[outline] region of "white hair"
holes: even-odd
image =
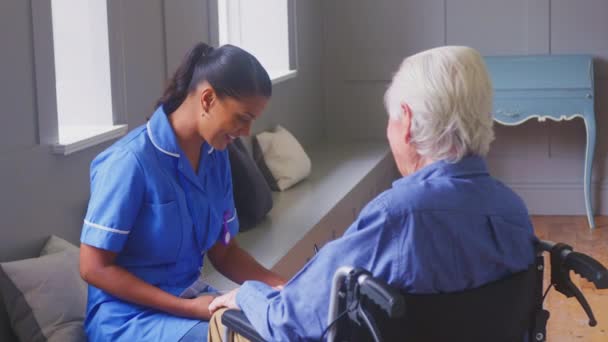
[[[425,51],[406,58],[395,75],[384,97],[385,106],[392,119],[401,119],[403,112],[402,105],[407,104],[412,111],[411,142],[418,154],[434,161],[445,159],[454,163],[469,154],[485,156],[494,137],[493,126],[493,118],[491,114],[493,92],[491,82],[481,55],[473,48],[458,46],[446,46]]]

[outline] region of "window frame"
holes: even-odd
[[[296,0],[287,0],[287,16],[288,38],[288,46],[289,70],[285,72],[271,75],[271,80],[273,85],[277,84],[296,77],[299,67],[298,59],[297,28],[297,5]],[[219,17],[220,16],[219,5],[219,0],[208,0],[208,7],[210,15],[209,29],[210,35],[210,43],[215,46],[220,46],[220,40]],[[250,0],[227,0],[236,2],[245,1],[252,1]],[[269,74],[273,71],[268,70]]]
[[[34,60],[34,69],[36,92],[39,145],[49,145],[52,153],[66,155],[70,154],[124,135],[128,129],[126,111],[125,90],[126,86],[124,74],[124,43],[122,17],[122,6],[120,1],[106,1],[108,21],[108,42],[110,70],[110,82],[112,101],[112,118],[113,126],[98,132],[86,135],[73,142],[65,143],[59,143],[59,125],[57,101],[56,74],[53,28],[52,7],[51,0],[31,1]]]

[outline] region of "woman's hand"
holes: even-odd
[[[209,308],[210,304],[214,300],[214,296],[204,295],[192,299],[188,299],[187,306],[187,310],[189,313],[189,317],[195,318],[203,320],[209,320],[211,316],[212,312],[210,312]]]
[[[224,307],[230,309],[240,309],[236,303],[236,296],[238,292],[239,288],[237,288],[225,294],[214,298],[212,302],[208,306],[208,311],[212,314],[219,309]]]

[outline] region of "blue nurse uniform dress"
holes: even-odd
[[[239,231],[233,199],[230,166],[227,151],[215,150],[205,142],[202,147],[198,173],[195,173],[184,153],[180,149],[169,121],[161,106],[156,111],[146,125],[136,128],[94,159],[90,169],[91,195],[81,235],[81,243],[117,253],[116,263],[141,279],[176,296],[189,297],[214,290],[199,279],[205,252],[218,241],[226,242]],[[201,321],[176,316],[121,300],[89,284],[85,329],[90,341],[177,341]]]

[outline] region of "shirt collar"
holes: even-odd
[[[419,182],[434,178],[447,177],[470,177],[478,175],[489,175],[489,174],[485,160],[479,156],[472,155],[462,158],[459,162],[453,163],[444,160],[438,161],[424,167],[408,176],[403,177],[394,182],[392,186],[399,186],[411,183]]]
[[[163,105],[160,105],[147,123],[147,132],[150,139],[155,148],[167,155],[178,158],[180,157],[180,151],[175,134],[163,109]]]
[[[162,105],[156,109],[156,110],[150,119],[147,123],[147,132],[150,139],[155,148],[161,152],[172,157],[179,158],[182,153],[177,142],[177,139]],[[212,146],[204,142],[202,149],[208,154],[210,154],[215,150]]]

